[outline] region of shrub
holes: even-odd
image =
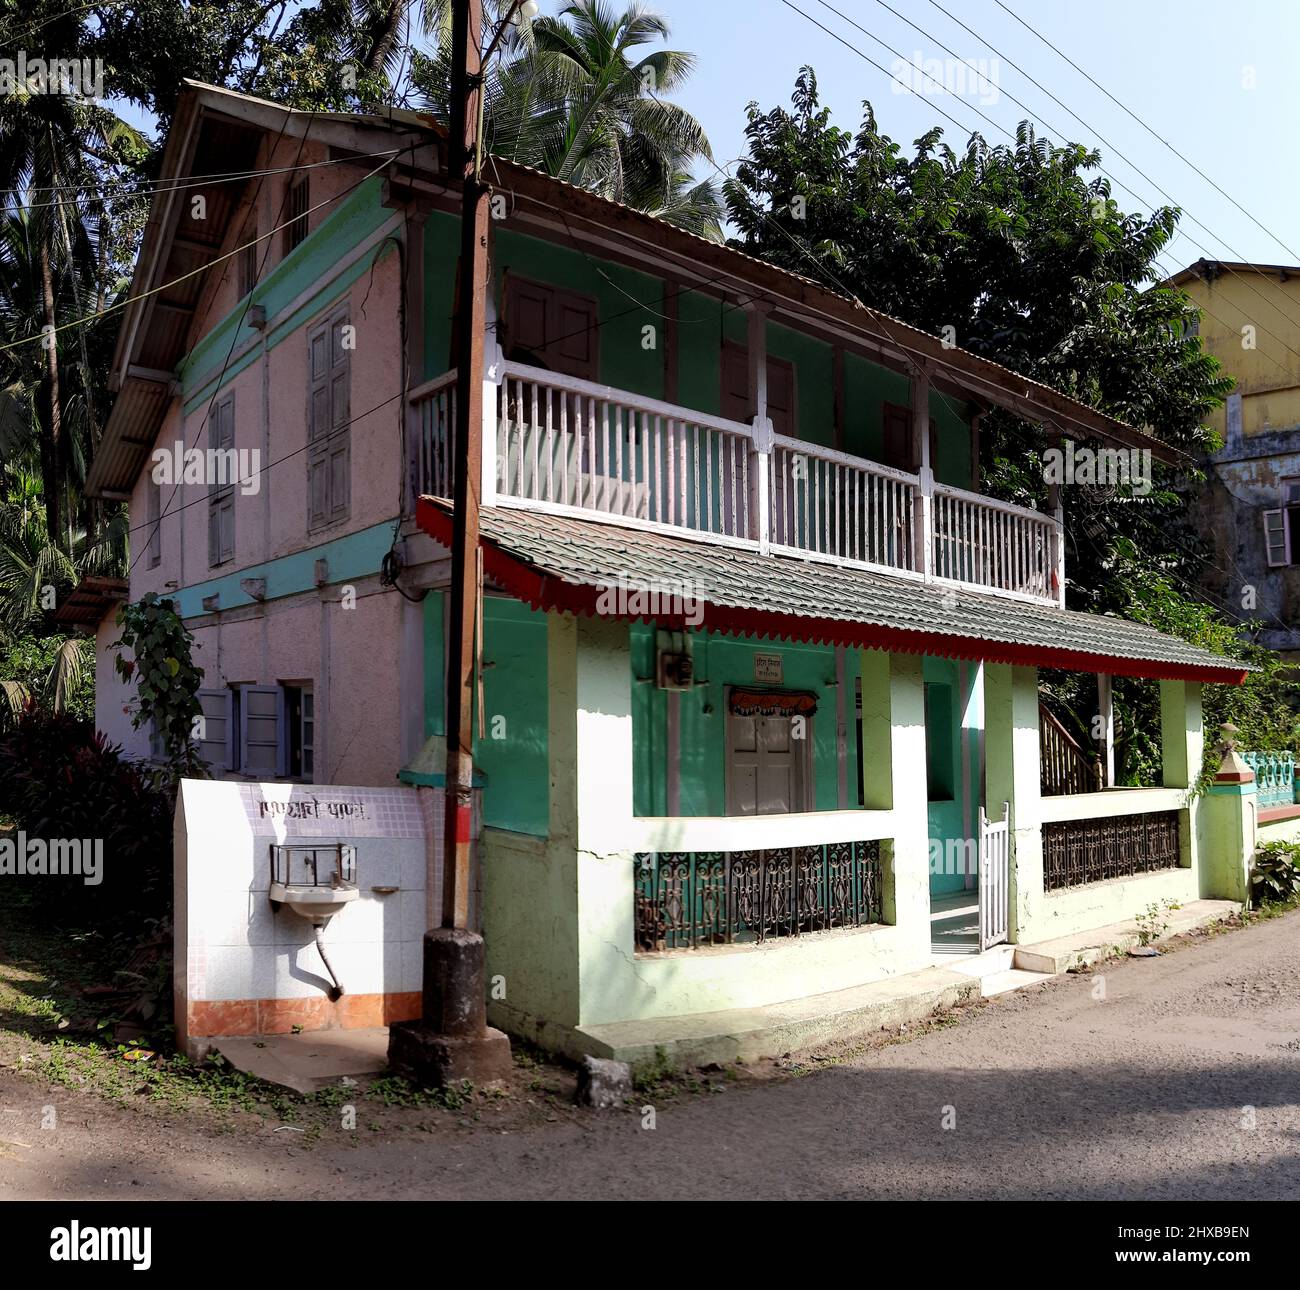
[[[1272,904],[1288,904],[1300,899],[1300,843],[1277,841],[1262,844],[1257,848],[1250,878],[1252,903],[1258,906]]]
[[[61,925],[113,929],[170,912],[174,777],[129,763],[88,721],[68,713],[52,713],[28,703],[13,728],[0,737],[0,816],[9,816],[28,838],[102,840],[102,882],[87,886],[79,876],[13,878],[8,881],[23,882],[34,904],[49,910]]]

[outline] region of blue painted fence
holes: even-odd
[[[1291,752],[1258,752],[1244,751],[1239,754],[1256,776],[1257,805],[1261,809],[1292,805],[1296,802],[1295,781],[1295,754]]]

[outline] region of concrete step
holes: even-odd
[[[1037,973],[1050,974],[1088,967],[1113,954],[1126,952],[1140,944],[1139,930],[1136,923],[1130,920],[1040,942],[1015,947],[1013,967]],[[1242,908],[1237,902],[1218,900],[1198,900],[1189,902],[1166,915],[1167,929],[1161,940],[1221,921]]]
[[[643,1068],[655,1065],[658,1050],[675,1066],[693,1066],[749,1060],[801,1050],[916,1021],[980,997],[979,980],[944,968],[935,967],[843,990],[760,1007],[583,1026],[575,1032],[582,1049],[594,1056],[616,1059]]]
[[[980,978],[1012,968],[1016,948],[1008,944],[995,946],[981,953],[946,960],[942,965],[964,975]]]
[[[1013,968],[1010,968],[981,977],[980,982],[982,997],[987,998],[1018,989],[1043,983],[1052,979],[1054,974],[1036,972]]]

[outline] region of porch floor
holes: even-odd
[[[976,955],[979,951],[979,918],[978,889],[973,887],[962,891],[931,896],[931,951],[937,965],[950,960],[955,956]]]

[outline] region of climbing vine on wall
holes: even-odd
[[[162,742],[167,761],[182,774],[201,773],[194,741],[202,710],[197,696],[203,674],[191,659],[193,639],[170,599],[159,599],[155,593],[147,593],[139,601],[122,606],[116,618],[122,634],[114,644],[116,670],[123,679],[136,683],[137,698],[132,716],[134,729],[152,725]],[[122,650],[130,650],[132,657],[124,657]]]

